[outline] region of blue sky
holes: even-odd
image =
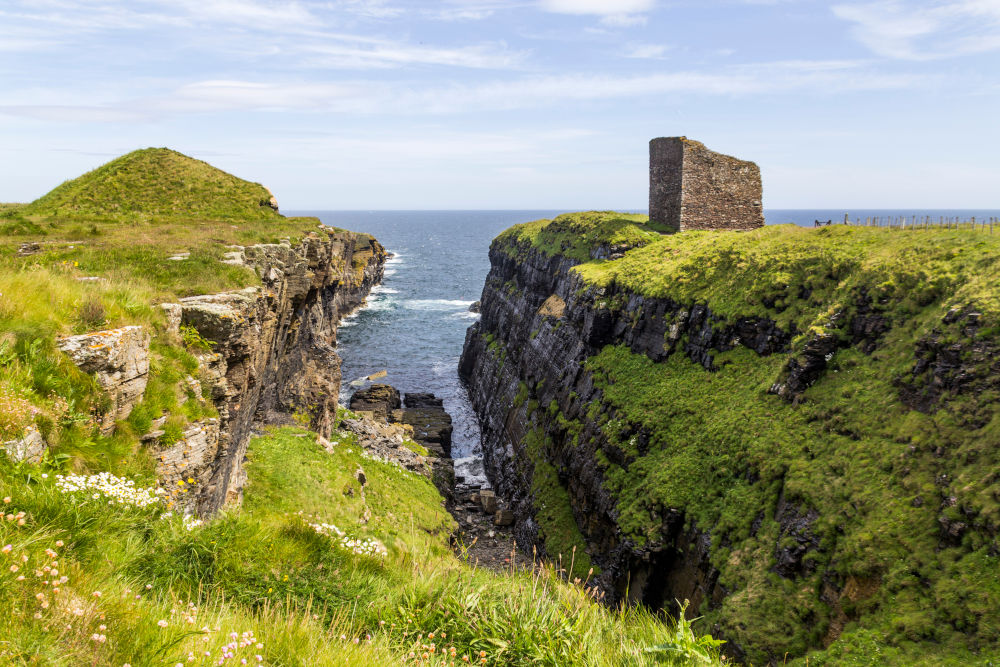
[[[0,5],[0,201],[27,201],[119,154],[144,146],[168,146],[270,187],[284,209],[501,208],[646,208],[648,141],[653,136],[687,135],[716,150],[759,162],[764,176],[765,208],[1000,208],[1000,0],[522,0],[449,0],[434,2],[399,0],[1,0]]]

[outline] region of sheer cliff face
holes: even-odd
[[[947,642],[963,651],[994,636],[970,599],[995,600],[995,594],[975,584],[959,596],[955,581],[982,581],[998,549],[996,451],[988,443],[1000,425],[996,386],[1000,368],[987,351],[999,348],[979,309],[947,303],[936,291],[924,291],[919,265],[908,289],[886,294],[880,266],[867,279],[848,261],[824,264],[823,236],[768,230],[765,235],[718,237],[733,248],[703,261],[723,263],[732,276],[771,251],[773,239],[791,238],[806,270],[783,270],[780,295],[727,292],[704,299],[644,295],[620,282],[588,279],[616,262],[593,263],[574,249],[579,233],[548,240],[534,222],[493,241],[480,318],[468,331],[459,369],[482,425],[484,459],[490,480],[515,510],[517,543],[534,545],[551,558],[575,559],[575,576],[585,577],[593,564],[597,582],[612,600],[627,598],[661,608],[689,599],[688,613],[705,617],[703,629],[728,640],[727,653],[762,663],[837,645],[865,652],[921,636],[915,622],[949,626]],[[870,232],[848,232],[838,244],[864,259]],[[594,244],[590,259],[622,257],[636,251]],[[661,246],[695,245],[708,236],[666,237]],[[907,246],[891,257],[895,268],[911,252]],[[684,251],[662,252],[662,267]],[[679,293],[701,278],[694,269]],[[728,308],[725,317],[712,310],[713,301]]]
[[[237,292],[193,297],[166,306],[175,330],[181,326],[194,327],[202,337],[213,343],[212,352],[200,355],[219,417],[193,426],[181,442],[159,455],[158,474],[165,485],[188,476],[196,478],[198,493],[192,500],[199,513],[213,513],[229,502],[239,502],[245,478],[243,461],[254,424],[285,423],[306,416],[313,430],[328,436],[335,420],[340,386],[340,360],[335,351],[337,324],[341,317],[361,304],[371,288],[381,280],[385,255],[383,247],[371,237],[345,232],[323,232],[311,235],[297,245],[281,244],[251,246],[243,249],[245,263],[256,270],[263,285]]]
[[[585,547],[600,573],[597,579],[611,600],[626,597],[658,606],[689,599],[696,614],[705,598],[719,600],[726,592],[717,584],[718,574],[708,562],[707,544],[698,530],[685,530],[683,512],[668,508],[662,513],[662,531],[642,547],[623,537],[618,525],[617,497],[606,489],[601,464],[608,457],[627,467],[629,456],[608,441],[598,421],[619,419],[612,406],[602,404],[602,393],[584,363],[607,345],[620,344],[660,362],[676,351],[708,369],[713,367],[712,353],[743,344],[765,355],[785,349],[791,337],[764,318],[743,318],[731,327],[713,328],[713,314],[704,306],[690,307],[664,299],[651,299],[613,289],[587,287],[570,269],[577,261],[557,255],[549,256],[525,246],[512,248],[499,241],[490,248],[491,268],[482,297],[482,318],[468,332],[459,368],[482,425],[484,457],[488,475],[501,494],[511,499],[515,512],[518,543],[535,545],[552,558],[569,558],[572,547]],[[558,478],[545,480],[565,487],[571,512],[562,514],[576,525],[558,525],[558,515],[543,496],[538,467],[556,469]],[[551,540],[553,533],[578,530],[583,541]],[[636,437],[648,440],[648,435],[637,431]]]

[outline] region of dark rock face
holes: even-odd
[[[1000,390],[1000,350],[991,339],[978,340],[980,314],[971,307],[950,310],[941,321],[942,327],[950,329],[953,335],[948,337],[944,331],[936,330],[929,336],[917,342],[915,363],[908,376],[897,379],[901,400],[910,408],[927,413],[934,412],[942,399],[948,394],[977,393]],[[990,414],[972,415],[967,425],[978,428],[989,422]]]
[[[340,360],[336,353],[336,328],[340,318],[358,306],[382,277],[385,250],[372,238],[348,232],[322,232],[308,236],[297,246],[286,243],[245,247],[246,262],[261,276],[262,287],[221,294],[192,297],[167,307],[173,326],[188,325],[216,344],[212,352],[201,355],[201,364],[208,374],[212,396],[219,413],[218,423],[211,426],[219,438],[205,449],[204,461],[198,461],[196,509],[203,514],[212,514],[228,502],[239,502],[245,478],[243,463],[254,424],[291,423],[293,414],[308,414],[311,428],[326,437],[334,426],[340,383]]]
[[[577,262],[521,247],[517,260],[495,244],[490,251],[492,267],[483,293],[481,321],[469,328],[459,369],[482,426],[484,462],[491,483],[513,512],[516,542],[545,549],[539,542],[531,484],[534,465],[523,441],[530,430],[540,430],[546,435],[543,457],[559,471],[559,478],[569,495],[576,523],[590,547],[588,554],[603,571],[598,581],[611,601],[628,597],[657,606],[674,604],[674,600],[691,599],[690,612],[696,614],[702,604],[717,605],[727,593],[718,585],[718,573],[708,560],[712,535],[697,528],[686,530],[683,513],[665,508],[660,536],[640,549],[622,537],[617,525],[616,499],[605,490],[603,475],[596,463],[598,449],[613,462],[627,467],[628,457],[609,444],[594,420],[587,416],[588,406],[603,398],[582,362],[609,344],[621,344],[658,362],[677,352],[710,371],[715,369],[715,354],[743,345],[762,355],[786,352],[793,336],[765,318],[746,317],[726,324],[703,305],[685,304],[628,293],[615,286],[604,289],[589,288],[568,270]],[[562,425],[538,411],[530,415],[526,402],[516,400],[521,387],[530,387],[531,399],[543,407],[555,403],[564,418],[581,422],[584,429],[573,443]],[[641,452],[649,438],[640,428],[632,427]],[[615,417],[606,405],[601,411]],[[513,282],[518,290],[504,289]]]
[[[442,400],[429,393],[407,393],[404,398],[405,409],[397,411],[391,415],[393,420],[410,425],[413,429],[413,438],[436,456],[450,458],[453,427],[452,418],[444,409]]]
[[[374,413],[376,418],[387,422],[390,413],[399,408],[401,404],[399,391],[390,385],[384,384],[375,384],[368,388],[356,391],[351,397],[349,406],[352,411],[370,411]]]

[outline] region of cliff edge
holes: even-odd
[[[490,249],[491,268],[482,296],[482,318],[468,332],[459,367],[482,425],[485,463],[491,482],[514,506],[519,545],[535,545],[552,559],[575,555],[576,577],[594,567],[609,598],[671,609],[685,599],[732,656],[758,663],[808,656],[811,665],[873,660],[912,664],[984,659],[996,654],[1000,638],[992,611],[1000,601],[996,572],[1000,513],[996,442],[1000,425],[1000,368],[996,361],[1000,293],[988,277],[1000,266],[1000,239],[970,231],[770,227],[748,232],[692,232],[662,236],[640,216],[587,212],[515,226],[495,239]]]

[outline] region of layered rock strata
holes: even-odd
[[[351,410],[359,413],[361,420],[344,420],[341,426],[361,437],[371,440],[370,433],[358,430],[358,423],[376,424],[378,428],[388,428],[390,433],[401,433],[426,450],[426,456],[419,456],[414,465],[425,466],[433,482],[445,498],[451,498],[454,488],[454,466],[451,456],[452,417],[444,410],[443,400],[429,393],[409,393],[401,400],[399,391],[389,384],[375,384],[368,388],[356,391],[352,396],[349,403]],[[403,440],[393,435],[394,446],[390,449],[397,449]],[[403,466],[410,469],[409,457]]]
[[[110,400],[110,404],[100,417],[100,429],[105,434],[112,433],[116,421],[128,417],[132,409],[141,399],[148,381],[149,363],[150,333],[141,326],[127,326],[122,328],[63,338],[58,341],[58,347],[83,371],[93,373],[98,385],[105,391]]]
[[[288,242],[251,246],[242,250],[246,263],[260,275],[261,286],[230,293],[191,297],[165,308],[174,313],[174,325],[192,327],[213,346],[200,357],[219,416],[217,423],[198,424],[192,436],[208,433],[203,437],[185,437],[187,466],[166,467],[160,474],[173,475],[195,469],[198,483],[194,504],[200,513],[213,513],[229,502],[238,502],[246,479],[243,464],[249,439],[255,424],[279,424],[305,420],[319,435],[328,436],[335,424],[341,377],[340,360],[335,351],[337,322],[362,303],[372,287],[381,281],[386,250],[375,240],[362,234],[325,231],[310,235],[295,246]],[[164,454],[164,465],[177,457]]]
[[[172,304],[161,304],[167,316],[167,336],[178,340],[182,332],[202,339],[195,356],[199,359],[201,380],[187,377],[185,391],[197,400],[211,400],[219,417],[188,424],[179,440],[161,447],[162,430],[154,430],[142,437],[157,459],[157,475],[164,486],[189,489],[178,501],[183,509],[211,515],[227,503],[239,502],[246,477],[243,464],[251,433],[262,424],[306,423],[322,436],[328,436],[335,425],[340,383],[340,360],[335,351],[338,320],[360,305],[382,276],[386,250],[369,235],[325,230],[307,235],[300,243],[261,244],[232,251],[226,261],[251,267],[260,278],[260,286],[224,293],[189,297]],[[93,373],[112,401],[103,419],[101,428],[107,433],[141,400],[150,367],[150,334],[138,326],[62,339],[59,345],[81,369]],[[165,416],[153,423],[158,429]]]

